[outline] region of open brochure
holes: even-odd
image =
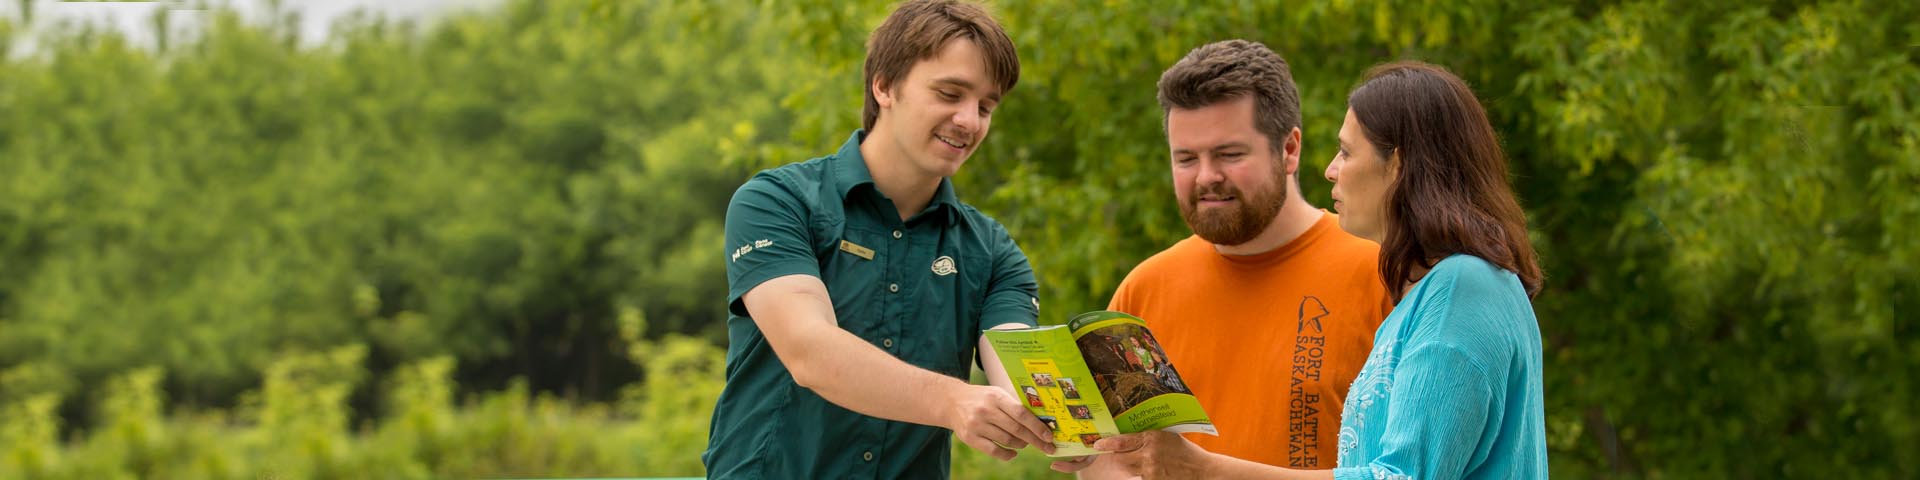
[[[1097,311],[1078,315],[1062,325],[1013,330],[990,330],[985,333],[1012,382],[1015,396],[1054,431],[1055,457],[1098,454],[1089,446],[1102,437],[1160,429],[1178,433],[1193,432],[1219,434],[1142,320],[1121,312]]]

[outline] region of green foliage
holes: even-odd
[[[396,367],[384,400],[388,414],[378,420],[350,427],[346,394],[362,381],[365,347],[349,346],[323,352],[286,355],[270,364],[264,384],[232,416],[217,410],[162,412],[161,370],[142,368],[108,381],[98,401],[101,421],[71,443],[58,440],[57,394],[27,396],[0,404],[0,478],[182,478],[205,479],[286,478],[454,478],[564,476],[700,475],[699,450],[703,448],[708,415],[691,413],[708,410],[719,392],[724,364],[719,351],[704,341],[676,335],[662,341],[628,338],[649,376],[630,387],[623,400],[610,404],[570,401],[545,394],[532,395],[524,384],[470,398],[463,406],[454,404],[453,358],[440,356]]]
[[[722,265],[712,260],[725,201],[746,170],[714,166],[728,145],[753,145],[782,115],[767,91],[768,73],[753,62],[771,41],[751,16],[714,17],[696,32],[677,31],[698,5],[518,1],[490,14],[452,18],[427,31],[374,18],[353,20],[324,47],[297,49],[285,27],[248,25],[229,13],[214,14],[204,34],[175,40],[160,53],[132,47],[114,33],[83,31],[41,39],[42,52],[11,60],[0,72],[0,233],[0,367],[41,361],[90,385],[140,364],[163,367],[168,385],[183,401],[219,405],[253,382],[278,351],[365,343],[375,375],[406,361],[450,354],[475,387],[498,388],[517,375],[532,378],[533,386],[610,400],[636,374],[613,339],[618,308],[641,308],[664,330],[718,337]]]
[[[670,333],[656,342],[643,339],[647,321],[637,309],[625,309],[620,314],[620,335],[632,346],[627,353],[634,363],[644,366],[647,382],[628,386],[623,392],[624,414],[649,427],[647,450],[639,453],[645,472],[701,471],[697,453],[706,449],[706,434],[711,424],[711,411],[723,387],[725,356],[705,340]]]

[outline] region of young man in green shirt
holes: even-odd
[[[982,329],[1034,326],[1038,313],[1037,284],[1026,258],[999,223],[956,199],[949,180],[988,133],[993,110],[1017,81],[1019,65],[1011,40],[981,6],[951,1],[914,0],[900,5],[869,38],[864,81],[866,92],[863,126],[834,154],[761,172],[738,189],[728,209],[726,231],[730,310],[727,385],[716,406],[705,463],[711,478],[946,478],[950,472],[949,433],[971,447],[1006,461],[1027,444],[1052,452],[1051,431],[1002,386],[969,385],[965,380],[976,354],[997,385],[1005,385],[1004,373],[981,338]]]

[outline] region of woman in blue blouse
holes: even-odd
[[[1338,153],[1326,170],[1342,229],[1381,244],[1380,274],[1398,303],[1377,332],[1370,356],[1346,395],[1338,443],[1338,466],[1332,471],[1289,470],[1204,452],[1175,434],[1143,433],[1103,440],[1095,447],[1114,452],[1122,465],[1147,478],[1452,479],[1531,479],[1548,477],[1542,392],[1542,343],[1529,298],[1540,289],[1542,275],[1528,239],[1524,216],[1507,182],[1507,164],[1484,110],[1465,83],[1441,67],[1413,61],[1376,66],[1350,95]]]

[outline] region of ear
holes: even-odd
[[[1296,175],[1299,167],[1299,160],[1302,148],[1302,132],[1298,127],[1294,127],[1288,134],[1284,142],[1282,150],[1284,171],[1288,175]]]
[[[876,76],[869,87],[879,107],[883,109],[890,108],[893,102],[893,99],[889,90],[890,86],[890,82],[886,79]]]

